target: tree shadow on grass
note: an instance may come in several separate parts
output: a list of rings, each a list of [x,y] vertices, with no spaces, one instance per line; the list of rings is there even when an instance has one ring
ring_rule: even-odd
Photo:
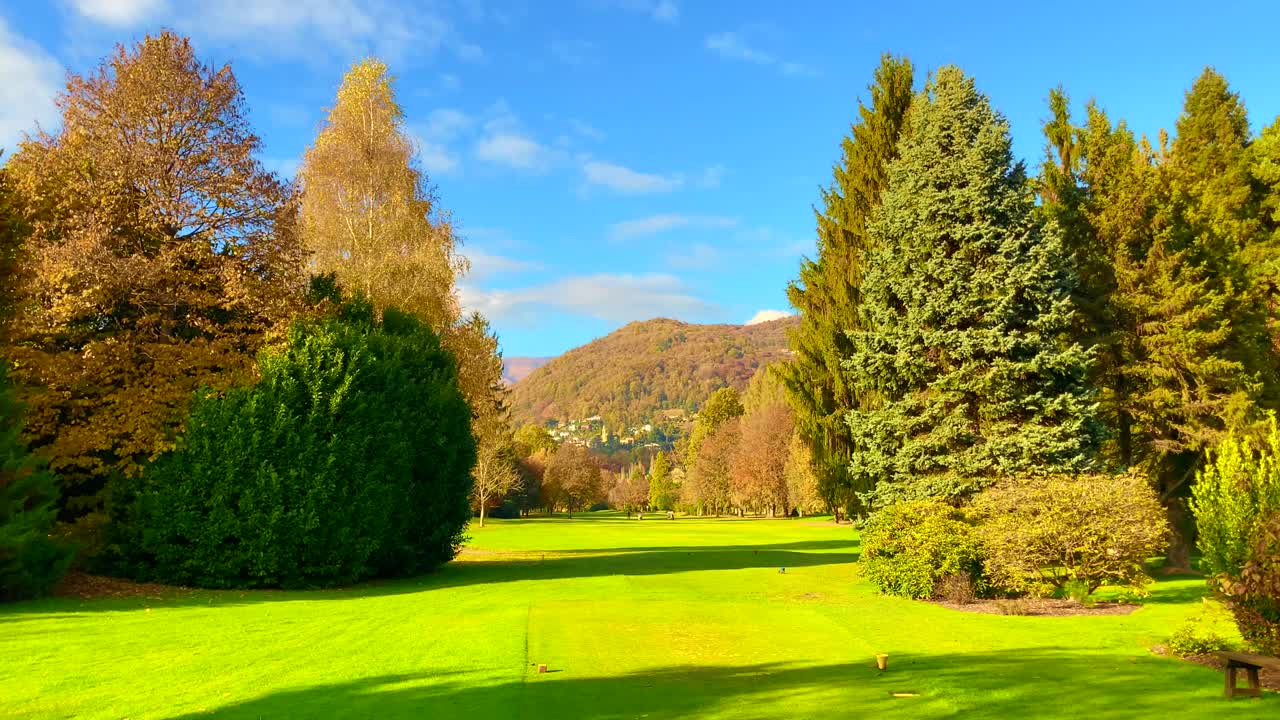
[[[776,544],[607,549],[537,552],[519,551],[492,556],[500,559],[467,559],[466,554],[432,573],[412,578],[376,581],[339,589],[291,591],[273,590],[209,590],[174,588],[151,590],[139,597],[80,600],[73,598],[52,598],[0,606],[0,623],[20,619],[24,615],[75,612],[126,611],[145,607],[224,606],[286,601],[348,600],[353,598],[408,594],[462,586],[622,575],[638,577],[687,572],[756,569],[772,571],[782,567],[793,569],[852,563],[859,558],[856,541],[814,541]],[[850,552],[831,552],[842,547]]]
[[[1280,711],[1280,697],[1270,693],[1257,701],[1221,699],[1221,675],[1207,668],[1151,656],[1095,655],[1052,647],[988,653],[941,655],[891,655],[889,672],[879,674],[872,663],[807,666],[786,663],[668,667],[614,677],[575,676],[574,668],[539,676],[528,667],[522,680],[495,684],[471,684],[459,679],[441,681],[430,673],[365,678],[355,681],[271,693],[252,700],[178,717],[223,720],[284,717],[421,718],[580,718],[588,720],[692,718],[711,715],[741,718],[815,717],[932,718],[952,717],[1055,718],[1078,715],[1094,720],[1147,717],[1174,718],[1274,718]],[[895,691],[915,696],[894,697]]]
[[[1144,600],[1142,604],[1181,604],[1192,603],[1211,594],[1204,578],[1185,576],[1171,576],[1165,577],[1157,576],[1154,583],[1149,586],[1152,595]]]

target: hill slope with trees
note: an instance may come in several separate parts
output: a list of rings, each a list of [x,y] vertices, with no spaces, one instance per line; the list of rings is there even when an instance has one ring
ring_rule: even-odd
[[[658,410],[680,408],[693,411],[716,389],[729,385],[743,390],[758,367],[786,358],[786,333],[798,320],[789,318],[751,325],[699,325],[662,318],[628,324],[610,334],[568,352],[537,369],[513,387],[511,399],[513,416],[520,421],[533,422],[599,415],[614,422],[632,423],[648,419]]]

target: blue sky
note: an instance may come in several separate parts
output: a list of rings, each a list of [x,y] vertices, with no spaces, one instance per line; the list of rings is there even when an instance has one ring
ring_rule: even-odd
[[[985,3],[980,13],[964,3],[698,2],[691,0],[619,0],[399,2],[391,0],[61,0],[45,3],[0,0],[0,146],[10,147],[36,120],[54,126],[51,102],[65,71],[85,72],[118,43],[167,26],[190,35],[206,62],[231,62],[243,86],[268,166],[288,175],[311,139],[346,67],[362,56],[376,53],[390,64],[425,166],[462,231],[474,270],[461,286],[465,303],[488,314],[508,355],[555,355],[633,320],[665,315],[693,322],[744,322],[763,310],[788,310],[784,289],[803,255],[813,251],[812,206],[882,51],[909,54],[921,72],[954,62],[971,74],[1011,122],[1017,155],[1036,163],[1041,155],[1040,127],[1048,88],[1062,83],[1079,104],[1091,97],[1142,133],[1173,127],[1185,89],[1205,64],[1217,66],[1246,100],[1255,131],[1280,115],[1279,11],[1270,3]]]

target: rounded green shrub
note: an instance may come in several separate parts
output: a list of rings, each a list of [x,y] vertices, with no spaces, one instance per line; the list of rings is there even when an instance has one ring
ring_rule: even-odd
[[[974,592],[980,595],[986,591],[980,547],[973,527],[966,522],[958,510],[940,501],[926,500],[891,505],[873,514],[863,525],[861,563],[864,576],[886,594],[919,599],[934,597],[942,580],[954,584],[956,576],[968,577]]]
[[[125,574],[141,579],[210,587],[300,587],[341,585],[376,576],[402,576],[427,570],[454,557],[469,517],[470,472],[475,455],[468,408],[458,387],[454,360],[433,332],[410,316],[388,309],[379,322],[366,302],[344,304],[336,316],[295,323],[283,350],[263,352],[259,360],[261,380],[254,386],[198,397],[175,450],[158,460],[115,501],[123,516],[117,519],[115,540]]]

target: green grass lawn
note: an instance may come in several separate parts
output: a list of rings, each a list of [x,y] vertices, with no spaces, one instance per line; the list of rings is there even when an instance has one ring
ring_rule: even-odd
[[[857,537],[849,527],[808,520],[632,520],[601,513],[587,517],[499,521],[472,530],[472,542],[459,560],[427,577],[340,591],[298,592],[180,592],[126,600],[52,599],[0,607],[0,718],[555,718],[936,718],[946,717],[1141,718],[1280,718],[1280,698],[1224,700],[1222,673],[1147,651],[1201,606],[1202,580],[1160,581],[1146,606],[1130,616],[1012,617],[967,613],[878,595],[857,575]],[[873,668],[877,652],[890,654],[888,673]],[[536,663],[546,663],[552,672],[536,674]],[[895,690],[919,694],[895,699]]]

